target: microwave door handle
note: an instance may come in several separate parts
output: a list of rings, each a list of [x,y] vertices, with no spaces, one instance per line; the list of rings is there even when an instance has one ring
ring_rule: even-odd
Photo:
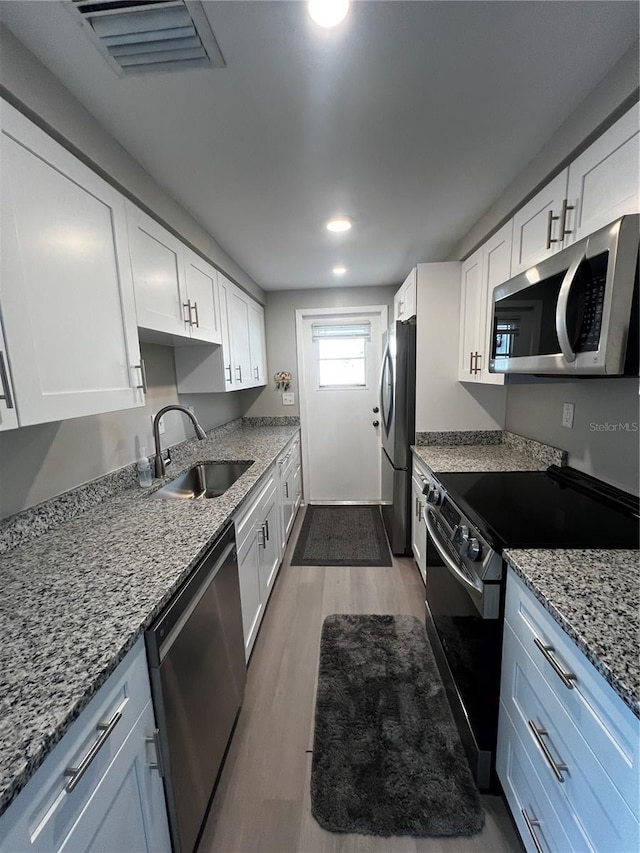
[[[571,290],[580,264],[585,260],[586,256],[584,248],[576,254],[567,271],[563,280],[559,293],[556,308],[556,331],[562,354],[566,362],[573,363],[576,359],[576,353],[573,351],[569,337],[567,325],[567,308]]]
[[[423,516],[427,530],[438,553],[447,567],[460,582],[477,592],[482,593],[484,589],[482,582],[475,584],[465,577],[439,540],[437,531],[431,520],[428,507],[425,505],[423,509]]]

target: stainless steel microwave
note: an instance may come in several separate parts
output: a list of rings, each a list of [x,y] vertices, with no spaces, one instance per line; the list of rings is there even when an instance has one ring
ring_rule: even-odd
[[[495,288],[493,295],[493,318],[489,372],[502,373],[592,375],[608,376],[638,374],[638,265],[640,214],[624,216]]]

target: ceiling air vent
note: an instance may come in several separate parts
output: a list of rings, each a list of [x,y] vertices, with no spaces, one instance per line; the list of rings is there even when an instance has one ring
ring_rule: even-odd
[[[201,3],[187,0],[74,0],[64,4],[81,23],[108,62],[120,76],[134,74],[168,72],[200,68],[225,67],[225,62]]]

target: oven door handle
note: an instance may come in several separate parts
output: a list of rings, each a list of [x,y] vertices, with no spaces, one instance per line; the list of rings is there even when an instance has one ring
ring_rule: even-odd
[[[440,541],[437,531],[430,518],[430,512],[425,504],[423,511],[423,516],[427,530],[438,553],[447,567],[455,576],[458,580],[478,593],[484,593],[484,586],[482,582],[474,583],[463,574],[455,562],[447,552],[446,548]]]

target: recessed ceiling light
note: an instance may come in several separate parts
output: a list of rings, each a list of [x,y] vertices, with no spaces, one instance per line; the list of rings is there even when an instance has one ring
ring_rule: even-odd
[[[337,276],[341,276],[345,274],[347,270],[346,271],[346,267],[342,266],[337,266],[333,268],[333,274]]]
[[[352,226],[352,221],[348,217],[341,216],[330,219],[326,224],[327,231],[328,230],[335,233],[344,232],[350,230]]]
[[[327,28],[335,26],[341,22],[346,16],[349,8],[349,0],[309,0],[308,8],[311,18],[320,26]]]

